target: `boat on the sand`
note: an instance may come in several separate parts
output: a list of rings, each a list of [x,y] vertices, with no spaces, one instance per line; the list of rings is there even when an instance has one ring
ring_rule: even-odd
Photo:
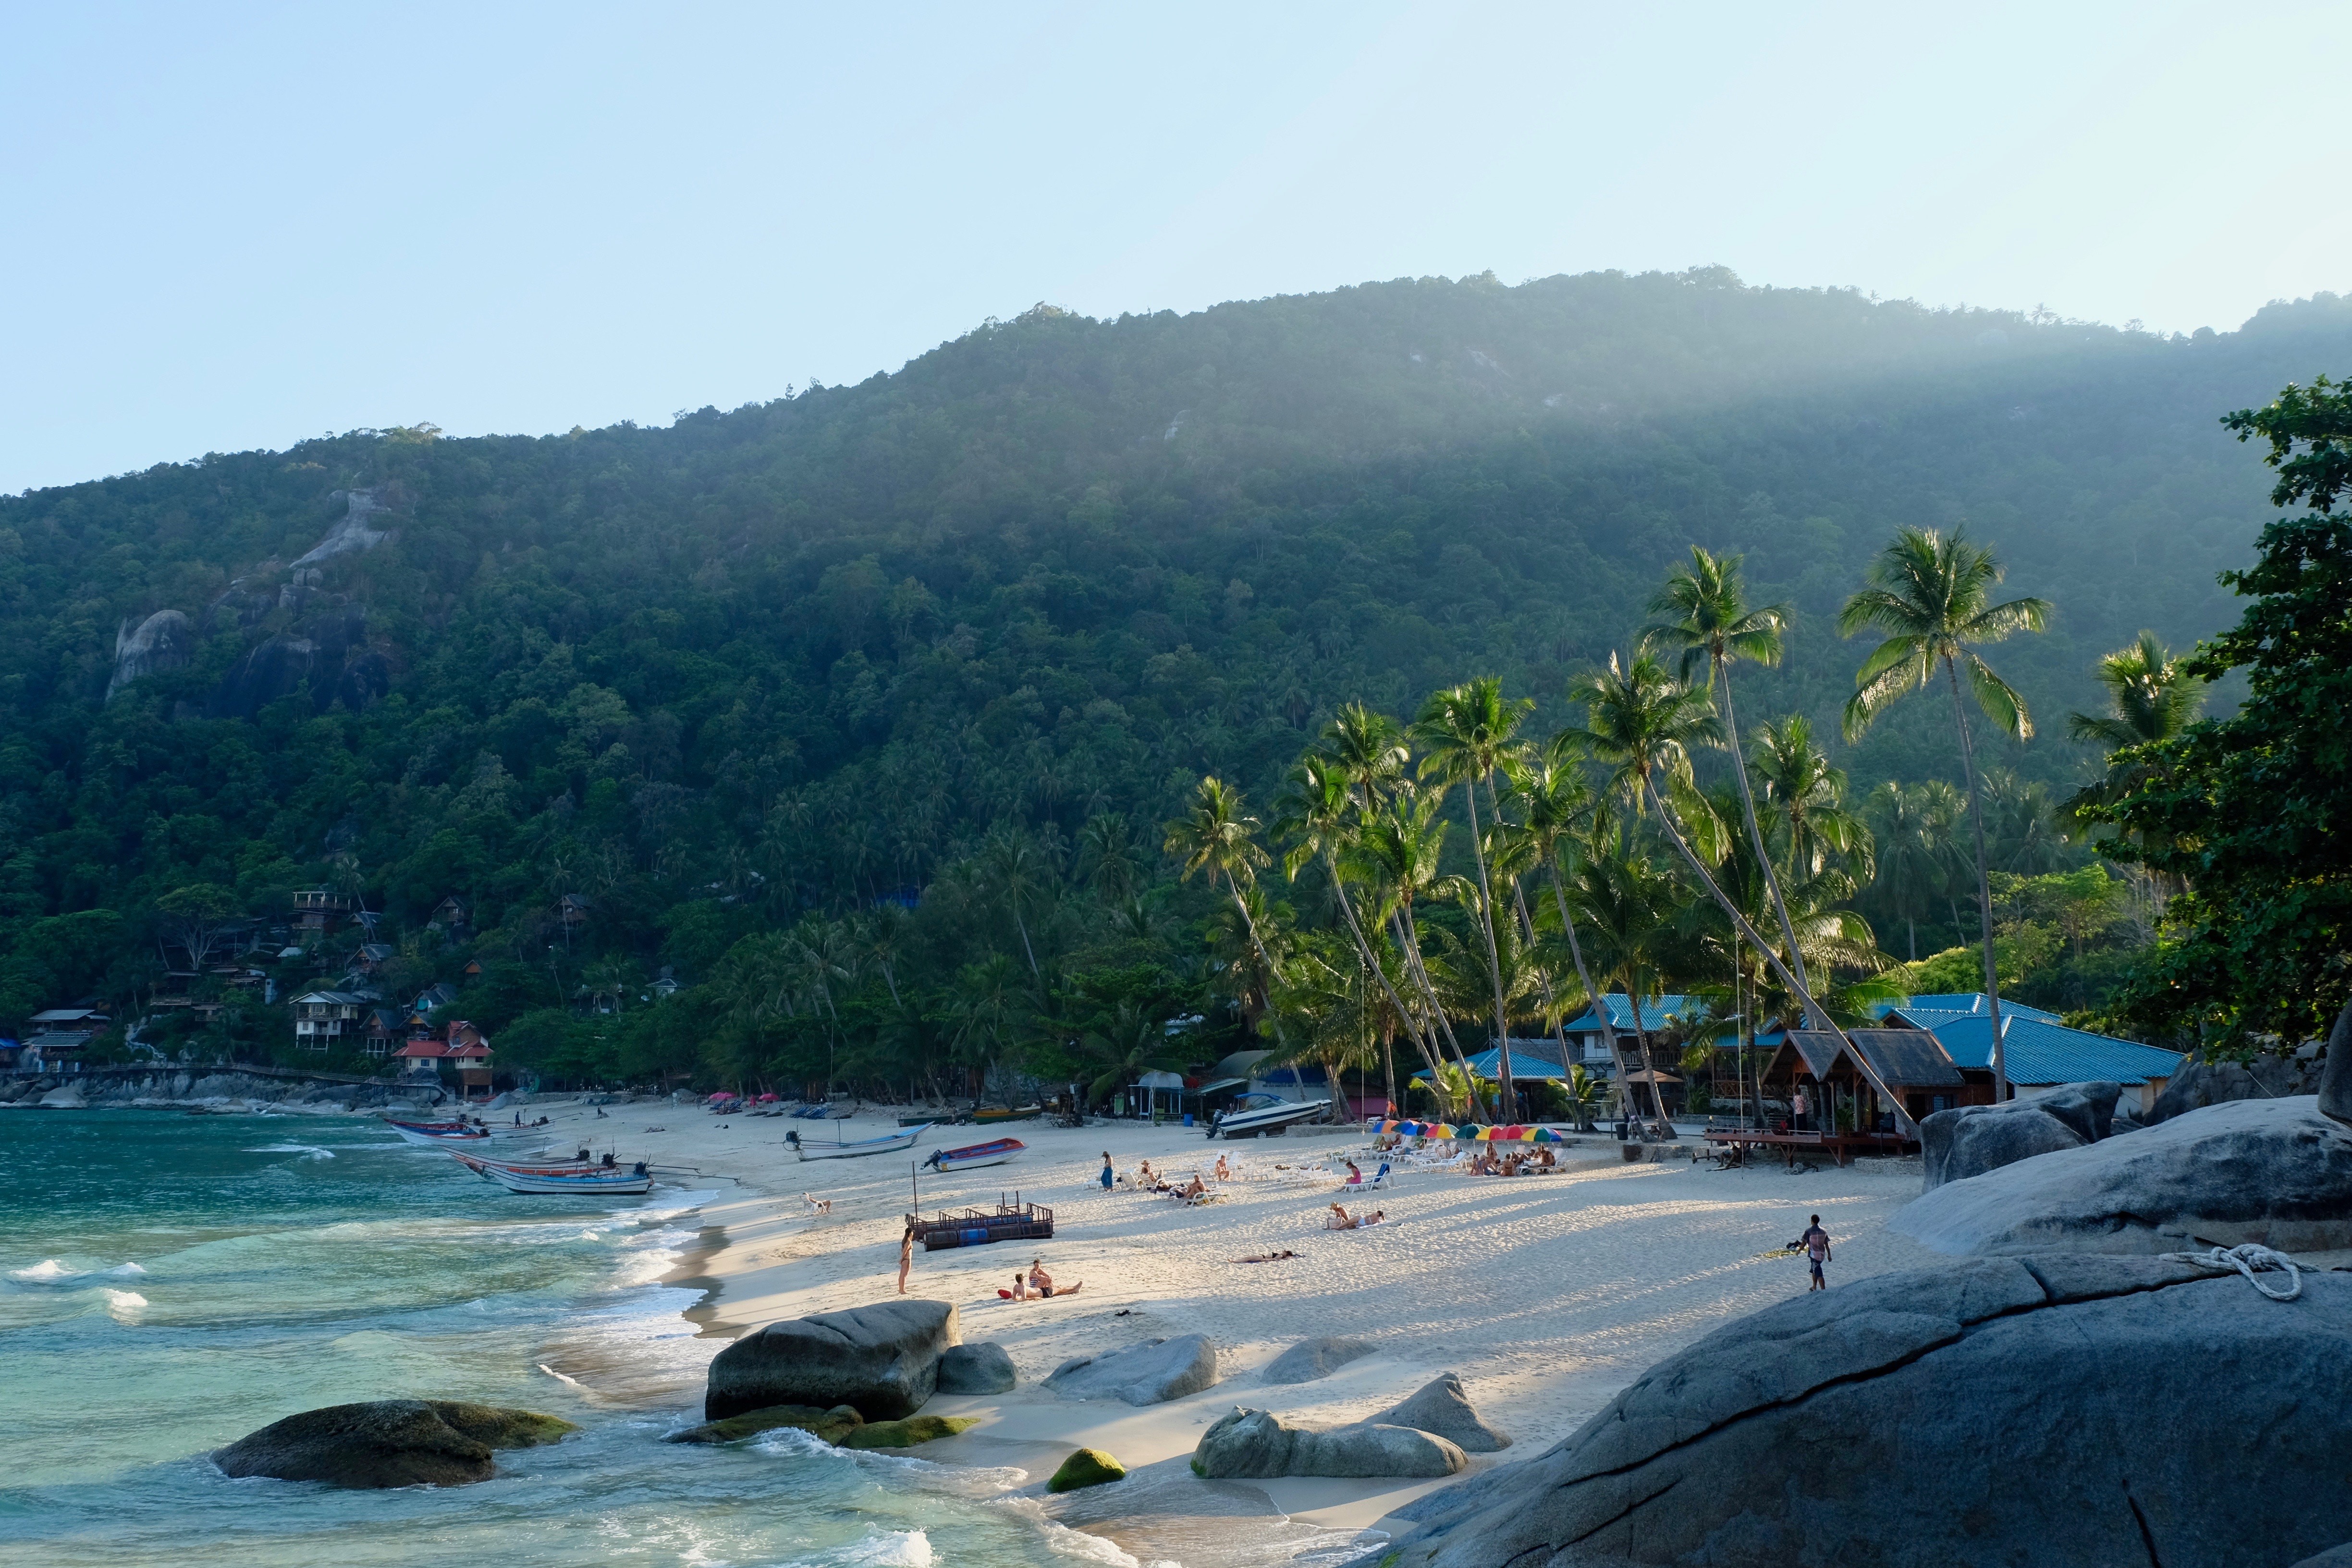
[[[937,1151],[923,1163],[924,1166],[943,1173],[1006,1163],[1025,1150],[1025,1145],[1019,1140],[1008,1137],[968,1146]]]
[[[976,1109],[972,1113],[972,1121],[977,1123],[987,1124],[1032,1120],[1041,1116],[1043,1110],[1041,1105],[1015,1108],[994,1107]]]
[[[856,1157],[908,1150],[931,1124],[896,1133],[862,1141],[827,1142],[803,1140],[797,1131],[787,1131],[787,1142],[803,1160]]]
[[[1231,1139],[1281,1133],[1291,1125],[1320,1118],[1329,1112],[1329,1105],[1320,1101],[1305,1102],[1288,1101],[1263,1092],[1247,1096],[1235,1107],[1219,1114],[1211,1123],[1207,1135],[1212,1141],[1221,1137]]]

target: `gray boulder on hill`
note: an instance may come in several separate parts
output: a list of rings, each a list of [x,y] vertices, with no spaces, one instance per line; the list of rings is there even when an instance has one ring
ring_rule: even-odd
[[[944,1351],[960,1342],[959,1316],[952,1303],[909,1299],[776,1322],[743,1337],[719,1352],[709,1368],[705,1404],[707,1422],[774,1405],[852,1406],[867,1421],[892,1421],[915,1414],[935,1391],[938,1367]]]
[[[226,1476],[318,1481],[352,1489],[460,1485],[485,1480],[497,1473],[492,1451],[552,1443],[577,1427],[560,1419],[527,1411],[457,1402],[403,1399],[366,1402],[320,1408],[284,1418],[215,1452],[213,1461]]]
[[[2344,1479],[2352,1469],[2352,1277],[2306,1274],[2298,1301],[2268,1300],[2238,1276],[2158,1259],[2065,1255],[1996,1258],[1873,1278],[1827,1292],[1801,1295],[1717,1330],[1646,1373],[1572,1436],[1543,1456],[1436,1492],[1398,1511],[1418,1524],[1396,1552],[1403,1568],[1603,1568],[1652,1563],[1738,1568],[1869,1563],[1880,1568],[2032,1563],[2160,1563],[2175,1568],[2291,1563],[2342,1542],[2347,1526]]]
[[[1279,1354],[1261,1373],[1262,1380],[1268,1384],[1295,1384],[1319,1380],[1349,1363],[1373,1353],[1378,1348],[1369,1341],[1320,1335],[1297,1343]]]
[[[2051,1250],[2148,1254],[2184,1247],[2189,1241],[2232,1246],[2251,1240],[2292,1252],[2352,1247],[2352,1128],[2321,1115],[2312,1096],[2276,1100],[2230,1102],[2199,1109],[2126,1137],[2060,1151],[1934,1188],[1896,1213],[1891,1227],[1948,1255],[2016,1254]]]
[[[1192,1468],[1205,1479],[1297,1477],[1365,1478],[1434,1478],[1460,1473],[1469,1463],[1461,1447],[1444,1438],[1415,1428],[1369,1423],[1328,1429],[1290,1426],[1269,1412],[1237,1408],[1210,1426],[1196,1447]]]
[[[1962,1107],[1933,1112],[1919,1123],[1926,1191],[2056,1150],[2080,1147],[2108,1136],[2119,1085],[2101,1084],[2069,1086],[2045,1096],[1992,1105]]]
[[[1457,1373],[1449,1372],[1430,1382],[1402,1402],[1369,1418],[1373,1423],[1412,1427],[1444,1437],[1469,1453],[1496,1452],[1511,1445],[1511,1437],[1482,1420],[1469,1401]]]
[[[948,1394],[982,1394],[1010,1392],[1016,1384],[1016,1372],[1011,1357],[1002,1345],[992,1342],[952,1346],[940,1356],[937,1376],[937,1392]]]
[[[1098,1357],[1075,1358],[1061,1364],[1045,1381],[1044,1386],[1063,1397],[1079,1399],[1116,1398],[1139,1406],[1176,1399],[1214,1385],[1219,1373],[1215,1347],[1203,1335],[1194,1334],[1164,1340],[1153,1340]]]

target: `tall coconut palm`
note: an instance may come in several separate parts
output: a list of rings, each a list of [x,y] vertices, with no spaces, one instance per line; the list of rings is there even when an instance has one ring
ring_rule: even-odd
[[[1488,970],[1493,976],[1498,1090],[1504,1116],[1512,1117],[1516,1104],[1492,884],[1478,815],[1477,792],[1513,752],[1518,728],[1533,702],[1505,699],[1499,679],[1484,677],[1432,694],[1416,721],[1412,732],[1423,747],[1421,775],[1463,785],[1479,890],[1476,922],[1487,951]]]
[[[1788,834],[1790,877],[1803,879],[1820,875],[1834,853],[1853,867],[1857,881],[1867,882],[1874,873],[1874,844],[1867,823],[1845,806],[1846,776],[1811,742],[1810,722],[1801,715],[1759,726],[1752,768],[1780,829]]]
[[[1570,696],[1588,706],[1588,726],[1572,732],[1601,760],[1617,764],[1617,787],[1639,807],[1645,801],[1701,887],[1730,920],[1741,936],[1763,954],[1800,1002],[1808,1021],[1833,1034],[1899,1121],[1909,1121],[1901,1101],[1816,998],[1814,993],[1773,944],[1768,943],[1724,891],[1693,848],[1666,798],[1670,792],[1703,824],[1714,816],[1693,789],[1689,746],[1716,742],[1722,734],[1706,695],[1676,679],[1654,658],[1644,656],[1625,666],[1612,654],[1608,668],[1570,683]]]
[[[1205,873],[1213,890],[1221,876],[1243,920],[1260,961],[1269,973],[1274,967],[1242,890],[1255,879],[1255,872],[1270,864],[1270,855],[1257,843],[1258,819],[1244,814],[1243,795],[1213,776],[1204,776],[1197,786],[1191,810],[1165,826],[1164,848],[1180,862],[1183,880],[1198,871]]]
[[[1403,1022],[1431,1070],[1439,1065],[1431,1042],[1423,1038],[1417,1018],[1398,995],[1373,942],[1364,929],[1349,892],[1340,858],[1356,833],[1349,781],[1340,763],[1328,755],[1309,752],[1297,764],[1277,804],[1276,836],[1291,843],[1282,860],[1286,875],[1293,879],[1310,859],[1319,859],[1363,968],[1386,993],[1396,1019]],[[1391,1101],[1396,1096],[1392,1080],[1388,1087]]]
[[[2158,777],[2164,764],[2141,753],[2127,761],[2116,758],[2118,751],[2174,739],[2199,717],[2206,697],[2206,683],[2184,672],[2181,664],[2150,632],[2143,631],[2136,644],[2101,658],[2095,673],[2108,694],[2109,710],[2102,715],[2070,714],[2069,730],[2073,739],[2099,746],[2108,754],[2106,773],[2069,796],[2064,807],[2071,829],[2086,837],[2095,830],[2084,815],[2089,808],[2137,788]],[[2158,887],[2169,879],[2151,879]]]
[[[1361,814],[1370,818],[1395,792],[1410,763],[1410,751],[1402,727],[1392,719],[1355,702],[1342,705],[1321,733],[1320,745],[1358,794]]]
[[[1676,568],[1648,606],[1651,614],[1670,618],[1652,624],[1641,636],[1643,651],[1670,647],[1681,650],[1681,678],[1687,685],[1696,668],[1705,667],[1707,692],[1719,696],[1723,743],[1731,754],[1746,825],[1801,984],[1806,981],[1802,961],[1759,823],[1738,731],[1730,675],[1730,664],[1744,659],[1772,667],[1781,660],[1788,614],[1785,605],[1749,609],[1745,601],[1741,555],[1717,557],[1694,544],[1689,566]]]
[[[1976,646],[1998,642],[2020,631],[2040,632],[2046,625],[2051,605],[2034,596],[1991,604],[1991,593],[2005,573],[1990,550],[1968,542],[1957,530],[1948,536],[1929,528],[1904,527],[1869,568],[1870,585],[1848,598],[1838,622],[1842,636],[1874,629],[1886,635],[1856,673],[1857,689],[1845,707],[1843,728],[1849,740],[1858,737],[1891,702],[1927,685],[1940,668],[1947,679],[1960,744],[1975,842],[1983,972],[1990,1009],[1996,1100],[2009,1099],[1997,981],[1982,796],[1962,694],[1963,681],[1985,715],[2004,732],[2022,741],[2032,736],[2032,722],[2025,700],[1974,651]]]
[[[1650,1089],[1655,1120],[1662,1129],[1670,1126],[1649,1047],[1642,998],[1663,992],[1666,949],[1674,937],[1669,925],[1675,912],[1674,880],[1621,846],[1619,853],[1584,855],[1574,873],[1569,897],[1586,932],[1588,954],[1602,983],[1622,986],[1632,1009],[1635,1046]],[[1622,1109],[1628,1117],[1638,1114],[1630,1084],[1635,1072],[1620,1048],[1618,1081],[1622,1090]],[[1606,1015],[1606,996],[1595,990],[1592,1001]]]
[[[1520,763],[1508,771],[1522,820],[1519,831],[1544,868],[1576,974],[1592,1006],[1620,1083],[1628,1071],[1605,995],[1596,988],[1563,888],[1559,858],[1593,823],[1599,804],[1585,775],[1582,751],[1571,736],[1555,736],[1538,759]]]
[[[1934,820],[1930,795],[1924,786],[1906,786],[1891,780],[1870,794],[1864,810],[1872,828],[1875,862],[1874,886],[1883,890],[1887,904],[1904,919],[1908,935],[1908,960],[1917,962],[1916,921],[1921,910],[1941,895],[1948,863],[1948,824]]]
[[[1378,814],[1360,823],[1341,863],[1348,873],[1376,889],[1379,902],[1367,917],[1390,927],[1406,973],[1412,978],[1433,1043],[1441,1034],[1456,1065],[1467,1076],[1467,1061],[1423,960],[1423,949],[1415,914],[1415,904],[1440,884],[1439,860],[1446,825],[1439,816],[1440,797],[1400,784]]]

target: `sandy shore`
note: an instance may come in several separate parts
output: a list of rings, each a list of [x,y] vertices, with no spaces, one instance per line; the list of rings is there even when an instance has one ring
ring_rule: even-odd
[[[1819,1212],[1836,1242],[1832,1284],[1935,1260],[1884,1223],[1919,1190],[1916,1159],[1788,1173],[1776,1164],[1724,1172],[1704,1163],[1626,1164],[1612,1140],[1567,1149],[1561,1173],[1508,1180],[1408,1171],[1373,1201],[1390,1218],[1375,1229],[1332,1233],[1320,1225],[1339,1186],[1281,1170],[1353,1153],[1370,1171],[1362,1133],[1323,1132],[1213,1146],[1196,1131],[1125,1122],[1064,1131],[1036,1121],[1008,1128],[1029,1146],[1016,1163],[921,1183],[923,1210],[992,1205],[1003,1193],[1054,1208],[1053,1240],[917,1254],[909,1293],[956,1303],[965,1340],[1002,1342],[1022,1378],[1013,1394],[935,1400],[932,1411],[981,1416],[974,1431],[919,1451],[939,1462],[1020,1467],[1038,1482],[1076,1446],[1108,1448],[1145,1482],[1042,1502],[1046,1510],[1148,1559],[1179,1559],[1190,1568],[1268,1557],[1271,1528],[1306,1547],[1364,1527],[1438,1483],[1301,1479],[1205,1485],[1183,1468],[1202,1427],[1239,1403],[1331,1425],[1367,1416],[1446,1370],[1459,1373],[1478,1410],[1516,1441],[1474,1468],[1531,1458],[1571,1432],[1643,1368],[1720,1323],[1805,1289],[1802,1263],[1774,1252]],[[695,1107],[642,1103],[612,1107],[604,1120],[572,1101],[542,1101],[553,1147],[580,1141],[699,1174],[681,1183],[726,1194],[702,1209],[702,1237],[672,1280],[705,1288],[700,1331],[730,1337],[774,1320],[856,1306],[895,1294],[898,1248],[915,1161],[932,1149],[998,1135],[980,1129],[936,1129],[910,1154],[802,1163],[783,1135],[857,1140],[896,1130],[880,1115],[833,1125],[709,1114]],[[1153,1408],[1064,1402],[1036,1386],[1064,1359],[1192,1331],[1220,1346],[1223,1379],[1213,1390]],[[1181,1177],[1227,1152],[1247,1173],[1215,1205],[1188,1209],[1146,1193],[1100,1190],[1095,1175],[1106,1149],[1123,1171],[1143,1158]],[[1288,1344],[1318,1332],[1373,1340],[1381,1350],[1315,1384],[1270,1387],[1256,1373]],[[1085,1281],[1076,1298],[1013,1302],[995,1293],[1037,1253],[1060,1282]],[[1299,1256],[1270,1265],[1233,1260],[1282,1248]]]

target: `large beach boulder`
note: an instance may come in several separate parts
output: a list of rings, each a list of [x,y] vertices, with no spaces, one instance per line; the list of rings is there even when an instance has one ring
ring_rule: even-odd
[[[1215,1348],[1203,1335],[1192,1334],[1166,1340],[1155,1339],[1100,1356],[1075,1358],[1061,1364],[1045,1381],[1044,1386],[1063,1397],[1076,1399],[1116,1398],[1136,1406],[1177,1399],[1214,1385],[1219,1373]]]
[[[1457,1373],[1448,1372],[1429,1383],[1403,1401],[1369,1418],[1373,1423],[1411,1427],[1442,1436],[1466,1451],[1475,1453],[1496,1452],[1510,1446],[1512,1438],[1483,1420],[1472,1405]]]
[[[2316,1095],[2317,1108],[2329,1119],[2352,1125],[2352,1003],[2347,1003],[2332,1027]]]
[[[894,1420],[915,1414],[935,1391],[938,1366],[944,1352],[960,1342],[959,1311],[950,1302],[908,1299],[775,1322],[737,1341],[714,1358],[708,1372],[705,1420],[714,1421],[773,1405],[853,1406],[868,1421]]]
[[[2126,1137],[2059,1151],[1937,1187],[1900,1210],[1889,1224],[1937,1252],[1954,1255],[2012,1254],[2053,1250],[2147,1254],[2179,1249],[2190,1241],[2226,1245],[2252,1241],[2292,1252],[2352,1247],[2352,1127],[2321,1115],[2313,1096],[2277,1100],[2226,1102],[2190,1111]]]
[[[1865,1563],[1880,1568],[2032,1563],[2162,1563],[2170,1568],[2291,1563],[2344,1541],[2352,1443],[2352,1277],[2306,1274],[2296,1301],[2268,1300],[2237,1275],[2162,1259],[2065,1255],[1978,1259],[1801,1295],[1719,1329],[1648,1371],[1572,1436],[1533,1462],[1493,1471],[1401,1509],[1418,1527],[1399,1542],[1402,1568],[1596,1568],[1662,1563],[1748,1568]]]
[[[937,1373],[937,1392],[948,1394],[984,1394],[1009,1392],[1016,1386],[1016,1372],[1011,1357],[1002,1345],[992,1342],[952,1346],[941,1355]]]
[[[226,1476],[318,1481],[352,1489],[460,1485],[485,1480],[496,1473],[493,1451],[553,1442],[578,1428],[558,1418],[522,1410],[458,1402],[398,1399],[341,1405],[290,1415],[215,1452],[213,1461]]]
[[[1266,1366],[1261,1375],[1264,1382],[1270,1384],[1296,1384],[1321,1379],[1345,1364],[1375,1352],[1376,1346],[1369,1341],[1331,1336],[1317,1336],[1289,1347]]]
[[[1370,1478],[1438,1478],[1461,1472],[1469,1462],[1460,1447],[1442,1437],[1411,1427],[1368,1423],[1329,1429],[1292,1426],[1269,1412],[1237,1408],[1211,1426],[1197,1444],[1192,1468],[1205,1479],[1297,1477]]]
[[[1933,1112],[1920,1122],[1925,1190],[1932,1190],[1947,1183],[1966,1179],[2042,1154],[2083,1146],[2095,1140],[2085,1131],[2078,1131],[2069,1119],[2052,1113],[2038,1100],[2016,1100],[1999,1105],[1960,1107]],[[2107,1121],[2113,1120],[2110,1096]]]

